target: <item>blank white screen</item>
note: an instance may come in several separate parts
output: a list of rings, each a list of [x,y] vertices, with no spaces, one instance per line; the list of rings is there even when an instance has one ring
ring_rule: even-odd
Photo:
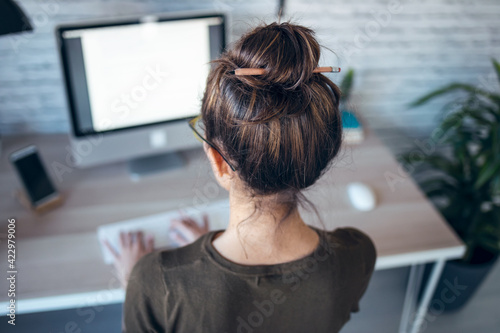
[[[201,99],[209,70],[210,52],[209,25],[214,23],[212,18],[183,21],[159,22],[85,30],[81,35],[85,69],[87,80],[93,127],[95,131],[101,131],[153,123],[193,116],[199,113]]]

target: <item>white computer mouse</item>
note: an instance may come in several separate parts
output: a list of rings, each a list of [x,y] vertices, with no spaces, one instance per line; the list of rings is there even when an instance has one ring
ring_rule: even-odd
[[[374,209],[376,205],[376,197],[375,193],[371,187],[364,183],[360,182],[352,182],[347,185],[347,192],[349,200],[352,205],[356,210],[363,211],[370,211]]]

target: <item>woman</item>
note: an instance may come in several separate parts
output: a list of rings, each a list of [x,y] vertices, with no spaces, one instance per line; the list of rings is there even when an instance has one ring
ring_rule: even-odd
[[[338,87],[322,74],[313,72],[320,58],[320,48],[312,30],[288,23],[273,23],[255,29],[245,35],[213,65],[208,79],[198,128],[204,129],[200,134],[206,142],[204,148],[218,183],[229,192],[230,218],[227,230],[208,232],[189,245],[173,250],[151,252],[153,243],[144,241],[141,235],[122,235],[122,256],[115,257],[124,277],[138,259],[128,281],[124,311],[124,321],[127,332],[337,332],[350,319],[350,312],[359,311],[358,303],[366,289],[373,271],[376,257],[374,245],[368,236],[355,228],[341,228],[328,232],[307,225],[302,219],[297,208],[299,204],[310,204],[300,192],[316,182],[325,171],[340,149],[342,136],[341,117],[338,109],[340,94]],[[265,72],[259,75],[240,75],[234,70],[242,68],[262,68]],[[184,221],[179,230],[189,231],[194,239],[197,231],[192,222]]]

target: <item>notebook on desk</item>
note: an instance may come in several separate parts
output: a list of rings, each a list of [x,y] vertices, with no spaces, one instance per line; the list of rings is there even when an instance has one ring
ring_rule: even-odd
[[[103,258],[106,264],[114,263],[112,255],[104,245],[102,240],[106,239],[119,253],[119,236],[120,232],[136,231],[142,230],[145,236],[154,236],[155,242],[155,248],[172,248],[177,247],[176,243],[172,241],[168,235],[168,230],[170,226],[170,221],[181,216],[179,209],[156,214],[132,219],[99,226],[97,229],[97,234],[101,248]],[[210,230],[215,230],[226,229],[229,221],[229,201],[227,199],[199,206],[182,208],[183,215],[191,217],[201,225],[202,218],[203,214],[207,214],[209,219],[210,226]]]

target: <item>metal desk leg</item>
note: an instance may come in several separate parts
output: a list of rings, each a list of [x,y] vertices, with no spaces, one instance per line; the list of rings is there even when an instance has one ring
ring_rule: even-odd
[[[402,315],[399,328],[399,333],[407,333],[408,331],[411,316],[413,314],[422,277],[425,265],[419,264],[413,264],[410,268],[410,273],[404,300]]]
[[[439,278],[440,277],[446,261],[442,259],[437,261],[434,265],[429,279],[425,288],[423,296],[421,301],[418,307],[415,319],[411,325],[410,333],[419,333],[422,324],[425,317],[426,316],[431,299],[434,294]]]

